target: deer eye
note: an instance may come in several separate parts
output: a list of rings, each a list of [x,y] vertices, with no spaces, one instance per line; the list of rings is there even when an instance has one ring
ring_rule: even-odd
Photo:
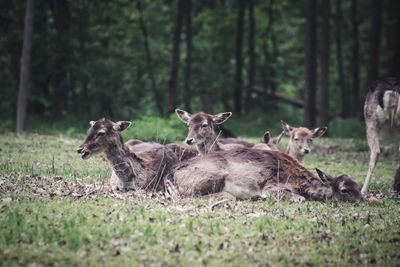
[[[308,142],[311,143],[314,141],[312,139],[308,139]]]
[[[299,138],[294,138],[295,141],[299,141]]]
[[[347,193],[350,191],[346,188],[344,188],[340,190],[342,194],[343,193]]]

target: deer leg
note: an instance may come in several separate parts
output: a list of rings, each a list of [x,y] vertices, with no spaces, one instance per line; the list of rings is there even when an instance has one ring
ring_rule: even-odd
[[[399,167],[396,172],[394,178],[393,188],[399,195],[400,193],[400,167]]]
[[[231,199],[233,200],[237,198],[233,195],[227,192],[219,192],[217,193],[213,193],[201,196],[201,198],[205,199],[220,198],[224,198]]]
[[[378,131],[376,125],[368,125],[367,123],[367,135],[368,143],[370,151],[370,157],[367,175],[365,179],[365,181],[361,191],[362,195],[365,195],[368,191],[368,186],[380,154],[380,150],[379,141]]]

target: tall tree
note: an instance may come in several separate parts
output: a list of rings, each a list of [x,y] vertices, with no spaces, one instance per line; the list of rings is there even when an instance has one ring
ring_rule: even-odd
[[[138,1],[136,4],[139,14],[139,27],[141,30],[143,37],[143,43],[145,52],[147,69],[150,80],[155,102],[159,113],[162,116],[164,113],[163,109],[163,105],[161,93],[158,88],[156,82],[155,75],[154,77],[153,61],[150,49],[148,33],[145,21],[143,17],[143,5],[141,1]]]
[[[177,94],[177,88],[178,72],[180,60],[180,38],[181,36],[184,17],[185,5],[185,0],[177,0],[177,11],[175,19],[174,31],[173,36],[173,41],[171,69],[170,76],[168,84],[168,113],[171,113],[175,111],[177,100],[176,102]]]
[[[185,108],[187,111],[191,111],[191,72],[192,56],[191,58],[192,50],[192,0],[186,0],[186,18],[185,22],[186,50],[186,56],[184,74],[184,100]]]
[[[17,106],[17,111],[16,132],[20,132],[24,130],[26,122],[27,106],[28,102],[29,90],[30,72],[31,58],[32,38],[33,30],[34,4],[34,0],[26,0],[26,7],[24,25],[24,33],[23,46],[21,60],[19,86]]]
[[[400,44],[400,17],[397,12],[396,20],[394,28],[394,37],[395,35],[394,45],[392,50],[394,53],[391,66],[391,75],[398,77],[400,76],[400,48],[399,50]],[[394,5],[396,11],[400,10],[400,2],[398,1],[394,1]]]
[[[237,115],[241,116],[242,106],[242,95],[243,79],[242,75],[243,59],[243,42],[244,22],[245,0],[238,0],[237,15],[236,41],[236,47],[235,54],[236,64],[234,90],[234,110]]]
[[[251,91],[252,90],[254,86],[255,74],[255,27],[254,6],[254,0],[248,0],[248,18],[249,24],[248,45],[248,56],[249,60],[248,79],[248,83],[246,95],[246,110],[248,113],[250,105],[249,107]]]
[[[341,0],[336,0],[336,27],[336,51],[338,71],[339,81],[341,104],[341,117],[348,117],[349,113],[349,100],[350,96],[347,92],[347,90],[344,75],[343,65],[342,48],[342,35],[341,31],[342,25],[342,17],[341,15],[342,11],[341,4]]]
[[[330,32],[330,0],[323,0],[322,3],[322,14],[321,33],[320,52],[321,50],[320,59],[321,64],[320,93],[320,126],[327,126],[329,117],[329,66],[330,44],[329,36]]]
[[[353,100],[352,105],[353,115],[357,115],[359,112],[360,101],[359,90],[359,68],[360,70],[359,63],[359,35],[358,22],[359,24],[358,17],[358,11],[357,0],[351,0],[351,21],[352,27],[352,57],[351,64],[352,86],[353,93],[352,96]]]
[[[316,121],[316,0],[306,0],[306,39],[305,72],[305,125],[308,127],[315,127]]]
[[[379,70],[379,64],[381,36],[382,12],[382,0],[370,0],[371,18],[370,34],[368,58],[367,71],[366,81],[365,88],[367,88],[372,82],[378,78]]]
[[[67,0],[53,0],[50,1],[53,14],[54,18],[54,22],[57,33],[56,48],[56,59],[54,64],[53,83],[56,90],[53,99],[53,109],[56,114],[60,114],[67,109],[68,94],[70,87],[68,80],[68,72],[71,54],[70,47],[70,38],[69,34],[70,28],[70,14],[69,5]]]

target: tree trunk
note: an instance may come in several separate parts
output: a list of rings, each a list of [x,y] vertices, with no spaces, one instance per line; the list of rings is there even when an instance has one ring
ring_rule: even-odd
[[[150,79],[151,85],[153,92],[154,96],[154,100],[156,104],[160,116],[163,116],[164,114],[161,92],[159,90],[157,86],[154,74],[153,64],[152,57],[149,45],[147,28],[143,17],[143,9],[142,2],[138,0],[137,4],[137,8],[139,12],[139,26],[142,32],[143,38],[143,45],[144,45],[146,61],[148,74]]]
[[[392,76],[399,77],[400,75],[400,26],[400,17],[397,13],[396,19],[396,23],[394,29],[394,35],[395,37],[393,49],[392,49],[394,52],[392,64],[392,68],[391,72]],[[400,5],[399,1],[395,1],[394,5],[395,5],[397,11],[400,10]]]
[[[330,20],[330,0],[323,0],[322,3],[322,8],[321,39],[321,45],[320,49],[321,53],[320,58],[321,65],[320,94],[320,126],[327,126],[329,117],[329,66],[330,44],[329,38],[330,28],[329,24]]]
[[[316,121],[316,0],[307,0],[306,11],[306,42],[305,75],[305,125],[310,128],[315,127]]]
[[[51,5],[54,17],[54,22],[57,33],[57,41],[56,39],[57,47],[55,64],[54,68],[53,83],[55,87],[55,92],[53,102],[53,109],[55,113],[60,115],[67,109],[68,97],[68,91],[70,90],[70,86],[67,79],[67,75],[69,67],[69,59],[71,55],[70,46],[70,39],[69,35],[70,23],[70,15],[68,1],[66,0],[51,0]]]
[[[236,114],[240,116],[241,114],[242,107],[241,103],[242,99],[242,92],[243,80],[242,76],[243,58],[243,51],[242,53],[243,41],[244,21],[245,1],[243,0],[238,0],[237,28],[236,37],[236,50],[235,54],[236,62],[235,81],[234,86],[234,110]]]
[[[17,107],[17,111],[16,132],[18,133],[24,130],[26,123],[27,105],[29,93],[30,70],[31,58],[32,37],[33,33],[33,27],[34,5],[34,0],[26,0],[26,8],[24,26],[24,36],[22,54],[21,58],[20,77]]]
[[[353,101],[352,105],[353,115],[358,115],[359,111],[360,102],[359,89],[359,40],[358,17],[357,0],[351,0],[351,12],[352,34],[352,52],[351,71],[352,79]]]
[[[369,46],[369,54],[368,52],[369,58],[367,68],[367,74],[365,88],[367,88],[372,82],[378,78],[379,70],[379,57],[381,37],[382,12],[382,4],[381,0],[371,0],[370,3],[371,15],[372,19],[371,22]]]
[[[185,62],[184,81],[184,100],[185,110],[190,112],[191,110],[191,63],[192,57],[191,59],[192,47],[192,0],[186,0],[186,58]]]
[[[341,101],[341,116],[345,118],[348,117],[349,111],[349,99],[350,95],[345,93],[347,93],[347,92],[344,75],[343,66],[342,48],[341,31],[342,22],[341,13],[342,12],[341,7],[341,0],[336,0],[336,47],[337,51],[336,51],[338,71],[339,78],[339,82]]]
[[[180,58],[180,39],[181,35],[184,16],[185,4],[185,0],[177,0],[177,12],[175,20],[175,24],[173,38],[172,58],[171,67],[171,71],[169,80],[168,85],[168,113],[171,113],[175,111],[177,100],[176,102],[177,92],[177,87],[178,73]]]
[[[249,29],[248,42],[249,48],[248,53],[249,60],[248,79],[248,83],[246,95],[246,110],[248,113],[250,106],[249,104],[250,102],[251,91],[254,86],[255,74],[255,28],[254,7],[254,0],[248,0],[248,11]]]

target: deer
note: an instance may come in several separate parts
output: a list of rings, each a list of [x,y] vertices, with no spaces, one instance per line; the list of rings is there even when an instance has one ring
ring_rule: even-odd
[[[369,87],[364,104],[364,118],[366,126],[366,133],[370,156],[367,174],[362,189],[362,194],[365,195],[368,193],[368,187],[374,170],[379,158],[381,151],[380,142],[398,145],[400,140],[400,78],[387,77],[377,80]],[[396,186],[396,178],[398,176],[396,173],[395,178],[394,189],[398,192],[400,192],[400,186]]]
[[[277,136],[272,138],[268,130],[262,136],[260,141],[261,142],[256,144],[248,142],[247,141],[235,138],[223,138],[218,141],[222,144],[238,144],[244,147],[251,148],[263,149],[268,150],[279,150],[278,148],[278,144],[279,144],[283,136],[283,132]]]
[[[203,112],[199,112],[193,115],[186,111],[177,109],[175,111],[179,119],[188,126],[188,134],[185,140],[185,143],[191,146],[195,146],[201,156],[215,151],[225,150],[237,147],[241,147],[241,144],[221,144],[218,139],[219,135],[215,135],[219,125],[221,125],[225,122],[231,117],[232,113],[230,112],[225,112],[214,115],[208,114]]]
[[[305,156],[311,152],[313,138],[317,138],[322,136],[326,131],[328,127],[319,127],[312,130],[304,127],[293,127],[281,120],[282,127],[285,134],[289,139],[288,145],[286,149],[286,153],[296,159],[300,162],[302,162]]]
[[[182,197],[219,197],[239,199],[263,199],[269,191],[280,189],[288,193],[293,201],[300,202],[307,200],[323,201],[329,199],[353,202],[363,200],[361,193],[361,187],[350,176],[342,175],[334,178],[317,169],[318,177],[301,165],[299,161],[280,151],[264,150],[248,148],[237,148],[229,150],[212,152],[201,157],[196,157],[180,163],[175,166],[172,177],[169,181],[168,190]]]
[[[158,143],[148,143],[137,140],[131,140],[124,143],[121,133],[131,125],[131,121],[120,121],[114,122],[107,119],[103,118],[96,121],[91,121],[86,137],[83,143],[78,147],[77,151],[81,156],[81,158],[85,160],[97,154],[104,153],[109,163],[112,170],[110,181],[111,188],[114,190],[128,191],[127,190],[143,189],[147,191],[164,191],[164,179],[170,172],[173,166],[178,160],[172,150]]]
[[[215,132],[219,125],[221,125],[232,116],[232,112],[226,112],[213,115],[202,112],[197,113],[193,115],[186,111],[178,109],[176,109],[176,113],[179,119],[188,126],[189,131],[186,140],[185,138],[185,143],[189,145],[196,145],[199,155],[204,155],[214,151],[227,150],[242,147],[254,147],[260,149],[273,150],[277,150],[277,144],[280,142],[282,135],[272,138],[271,139],[270,134],[268,131],[262,136],[261,143],[257,144],[250,143],[246,141],[234,138],[227,138],[219,139]],[[184,160],[196,156],[193,150],[183,148],[172,143],[170,146],[181,155]]]

